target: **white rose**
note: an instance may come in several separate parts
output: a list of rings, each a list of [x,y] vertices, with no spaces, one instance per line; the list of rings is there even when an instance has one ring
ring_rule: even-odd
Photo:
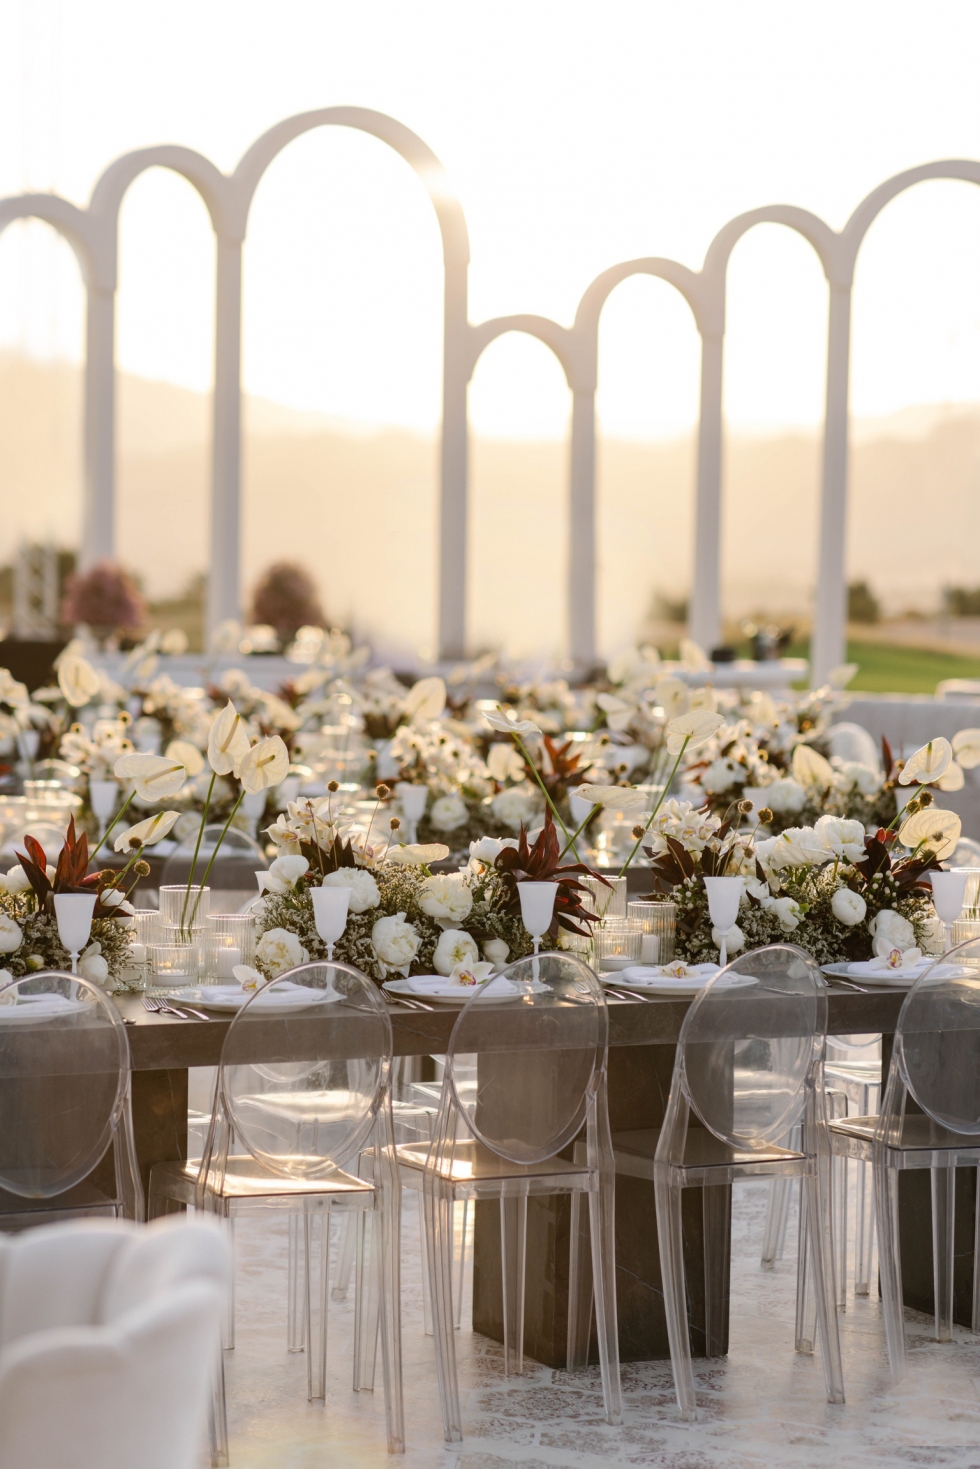
[[[78,970],[82,977],[95,985],[104,986],[109,979],[109,972],[108,963],[101,953],[101,946],[97,940],[88,946],[79,959],[78,964]]]
[[[772,898],[763,901],[763,907],[773,912],[785,932],[790,932],[798,928],[801,920],[799,904],[793,899],[787,896]]]
[[[273,893],[282,894],[294,889],[296,881],[309,870],[309,861],[300,855],[284,855],[276,858],[271,865],[265,880],[265,890]]]
[[[448,976],[457,965],[471,966],[479,961],[479,951],[475,941],[465,930],[447,929],[441,935],[435,950],[433,961],[435,971],[442,975]]]
[[[517,840],[512,838],[496,839],[485,835],[478,840],[470,843],[469,850],[471,860],[476,859],[488,865],[492,865],[499,854],[505,847],[517,847]]]
[[[768,855],[768,867],[773,871],[800,866],[825,864],[829,859],[830,853],[814,828],[805,827],[797,828],[790,827],[775,839]]]
[[[864,841],[865,833],[863,824],[859,821],[846,819],[830,815],[826,815],[819,818],[814,829],[817,835],[830,852],[851,862],[861,861],[865,855]]]
[[[867,906],[865,900],[858,894],[846,887],[841,887],[832,895],[831,906],[834,917],[840,922],[848,926],[854,926],[862,922],[866,916]]]
[[[729,957],[743,949],[745,945],[744,934],[738,925],[733,925],[724,936],[721,930],[713,927],[711,931],[712,942],[720,952],[722,938],[725,938],[727,952]]]
[[[15,895],[28,891],[31,885],[26,873],[19,863],[8,870],[5,876],[5,888],[8,893]]]
[[[0,953],[6,954],[15,952],[20,947],[23,940],[23,933],[18,924],[6,914],[0,913]]]
[[[375,879],[370,872],[362,868],[345,868],[324,875],[321,886],[326,887],[347,887],[350,891],[349,912],[355,914],[363,913],[379,904],[380,900],[380,893]]]
[[[420,936],[412,925],[406,921],[404,912],[378,919],[373,926],[371,936],[375,951],[381,963],[391,968],[407,971],[417,953],[421,943]]]
[[[420,891],[419,904],[423,912],[438,921],[448,920],[456,926],[467,918],[473,906],[472,893],[460,874],[437,874],[426,879]]]
[[[453,793],[434,800],[430,813],[430,824],[438,831],[447,832],[455,830],[467,823],[469,816],[467,806],[460,795]]]
[[[795,780],[787,777],[779,779],[760,789],[760,795],[764,797],[766,806],[776,814],[785,815],[793,814],[802,810],[806,803],[806,793],[803,786]]]
[[[498,793],[492,800],[491,809],[494,817],[504,825],[515,832],[530,819],[534,808],[533,798],[527,790],[519,787],[512,787]]]
[[[876,954],[882,956],[896,948],[904,952],[915,945],[915,932],[912,924],[895,910],[885,909],[878,913],[872,920],[869,926],[874,938],[874,949]]]
[[[256,957],[265,968],[275,977],[309,960],[309,954],[300,943],[296,935],[283,928],[274,928],[263,933],[256,947]]]

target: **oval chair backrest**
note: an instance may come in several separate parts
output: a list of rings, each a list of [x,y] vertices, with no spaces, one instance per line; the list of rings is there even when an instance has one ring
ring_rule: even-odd
[[[815,961],[793,945],[777,944],[742,955],[718,974],[696,996],[683,1022],[678,1044],[677,1066],[685,1095],[700,1121],[717,1137],[735,1148],[753,1150],[779,1142],[803,1114],[806,1082],[816,1056],[822,1051],[827,1025],[826,987]]]
[[[130,1055],[125,1027],[115,1005],[100,989],[78,976],[58,971],[46,971],[13,981],[0,989],[0,1189],[27,1199],[53,1199],[84,1180],[104,1157],[113,1136],[128,1090]]]
[[[517,960],[468,999],[455,1024],[447,1054],[447,1080],[457,1106],[475,1137],[498,1156],[519,1164],[540,1163],[558,1154],[580,1131],[600,1074],[604,1072],[608,1037],[608,1015],[603,990],[592,968],[572,954],[557,951]]]
[[[912,986],[903,1004],[896,1031],[895,1054],[903,1082],[922,1110],[942,1125],[960,1134],[980,1134],[980,941],[972,940],[949,951]]]
[[[393,1044],[391,1025],[385,1002],[376,984],[352,965],[314,961],[284,973],[254,995],[232,1021],[222,1049],[219,1085],[223,1107],[238,1137],[258,1161],[284,1177],[315,1179],[355,1156],[371,1134],[379,1104],[390,1079]]]

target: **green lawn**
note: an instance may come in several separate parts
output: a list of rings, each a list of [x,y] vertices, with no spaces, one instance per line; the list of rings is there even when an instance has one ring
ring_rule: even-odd
[[[849,642],[847,646],[847,661],[857,663],[860,669],[848,686],[849,691],[885,692],[934,693],[938,681],[953,678],[980,678],[980,659],[914,648],[877,643]],[[808,644],[799,644],[790,650],[790,656],[808,656]]]

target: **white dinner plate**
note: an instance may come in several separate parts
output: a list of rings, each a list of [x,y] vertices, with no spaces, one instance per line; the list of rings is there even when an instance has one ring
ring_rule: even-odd
[[[237,985],[216,985],[189,989],[176,988],[168,992],[168,998],[178,1005],[182,1002],[225,1013],[237,1013],[257,994],[256,1007],[275,1011],[306,1008],[312,1005],[329,1004],[344,997],[333,989],[320,990],[298,985],[286,987],[267,993],[241,990]]]
[[[481,986],[450,986],[443,976],[414,976],[410,979],[389,980],[384,982],[383,989],[390,994],[450,1006],[461,1006],[469,1000],[477,989],[481,989],[495,980],[499,980],[499,976],[492,976]],[[550,987],[539,981],[517,985],[508,980],[496,985],[493,994],[485,997],[491,1002],[509,999],[513,995],[532,992],[541,993]],[[503,987],[504,982],[511,988],[505,991]]]
[[[62,996],[45,994],[34,996],[20,996],[16,1004],[0,1005],[0,1025],[37,1023],[43,1020],[69,1017],[78,1014],[91,1006],[91,1000],[72,999]]]
[[[831,977],[847,978],[864,985],[908,990],[926,972],[930,965],[921,965],[910,971],[873,969],[869,968],[869,960],[821,965],[821,971]],[[934,971],[937,978],[971,973],[972,971],[953,965],[944,965]]]
[[[605,985],[633,992],[666,997],[694,997],[719,971],[717,964],[704,964],[690,967],[697,970],[697,974],[686,977],[677,977],[666,973],[658,966],[631,966],[617,974],[604,974],[600,977]],[[725,977],[724,988],[743,988],[756,985],[759,981],[753,976],[734,974]]]

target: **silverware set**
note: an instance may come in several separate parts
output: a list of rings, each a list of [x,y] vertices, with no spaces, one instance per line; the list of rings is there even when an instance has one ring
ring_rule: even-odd
[[[211,1016],[201,1011],[185,1005],[179,1006],[172,1005],[168,1000],[154,998],[144,995],[142,1001],[144,1008],[151,1013],[167,1014],[185,1020],[193,1018],[202,1021],[210,1021]]]
[[[652,1003],[656,997],[647,995],[634,991],[624,991],[613,988],[607,984],[604,988],[607,994],[622,1000],[639,1001],[646,1003]]]
[[[384,994],[389,1004],[397,1004],[410,1009],[430,1012],[434,1011],[435,1007],[420,1000],[400,995],[395,996],[390,994],[386,991],[382,991]]]

